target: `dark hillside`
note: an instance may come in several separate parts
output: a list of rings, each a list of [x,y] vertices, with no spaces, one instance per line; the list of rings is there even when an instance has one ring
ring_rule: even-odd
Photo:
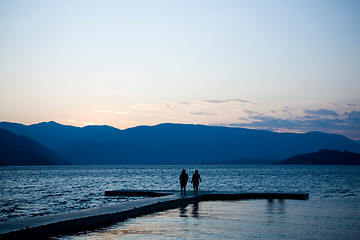
[[[350,152],[346,151],[330,150],[325,149],[314,153],[303,154],[291,157],[281,162],[281,164],[307,165],[360,165],[360,154]]]
[[[0,165],[46,165],[65,164],[69,164],[65,159],[46,147],[25,136],[20,136],[16,135],[9,131],[0,128]]]

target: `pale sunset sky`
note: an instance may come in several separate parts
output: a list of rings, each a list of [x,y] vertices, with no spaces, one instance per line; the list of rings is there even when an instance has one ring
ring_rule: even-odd
[[[51,121],[73,126],[98,125],[108,125],[123,129],[140,125],[153,125],[166,122],[228,126],[270,130],[280,132],[298,132],[319,131],[342,134],[353,139],[360,139],[360,1],[344,0],[255,1],[197,0],[188,1],[164,0],[125,1],[115,0],[94,1],[90,0],[0,0],[0,120],[28,124]]]

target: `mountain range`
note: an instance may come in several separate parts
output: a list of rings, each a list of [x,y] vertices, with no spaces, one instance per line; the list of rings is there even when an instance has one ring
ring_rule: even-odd
[[[360,153],[360,145],[354,141],[341,135],[318,132],[301,133],[278,133],[269,131],[227,127],[168,123],[154,126],[142,126],[121,130],[108,126],[94,126],[78,127],[63,125],[53,122],[46,122],[30,125],[26,125],[15,123],[1,122],[0,127],[19,135],[23,135],[31,138],[67,159],[72,164],[188,164],[211,163],[271,163],[278,162],[295,155],[314,152],[324,149],[332,149]]]

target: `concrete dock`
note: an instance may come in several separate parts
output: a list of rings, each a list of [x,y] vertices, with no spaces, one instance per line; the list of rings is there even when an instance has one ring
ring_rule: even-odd
[[[262,199],[287,199],[306,200],[310,197],[308,193],[264,193],[220,192],[209,192],[201,191],[195,196],[192,191],[188,191],[186,195],[181,195],[179,191],[166,191],[162,190],[150,191],[126,190],[120,190],[116,191],[106,191],[105,196],[145,196],[146,198],[94,208],[58,214],[48,215],[16,220],[10,220],[0,224],[0,239],[45,239],[51,237],[73,233],[85,230],[93,229],[131,218],[156,212],[172,209],[189,204],[202,201],[227,200]]]

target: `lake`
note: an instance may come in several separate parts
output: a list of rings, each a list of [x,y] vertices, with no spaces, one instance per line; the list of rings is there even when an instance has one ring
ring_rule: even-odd
[[[293,200],[275,201],[259,200],[201,202],[197,205],[190,205],[117,223],[107,228],[81,233],[71,236],[62,236],[61,239],[198,239],[225,239],[229,238],[252,239],[359,239],[360,233],[360,166],[293,166],[271,165],[191,165],[187,166],[167,165],[153,166],[50,166],[28,167],[0,167],[0,198],[1,210],[0,221],[71,211],[105,205],[110,203],[134,200],[136,198],[114,197],[104,197],[104,190],[131,189],[159,189],[166,190],[179,189],[178,177],[183,167],[191,175],[197,168],[203,180],[198,189],[205,190],[256,192],[310,192],[310,199],[306,201]]]

